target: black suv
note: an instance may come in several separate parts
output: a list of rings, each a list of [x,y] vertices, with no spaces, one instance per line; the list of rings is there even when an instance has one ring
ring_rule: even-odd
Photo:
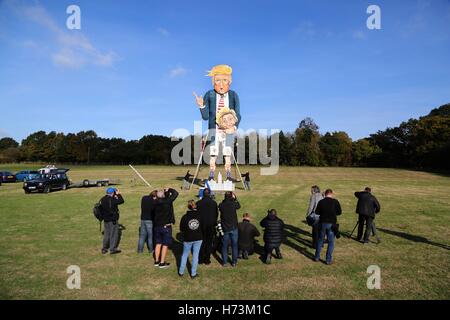
[[[70,183],[66,173],[70,169],[53,169],[49,173],[41,174],[37,177],[31,180],[24,182],[23,187],[24,190],[27,194],[35,191],[43,193],[49,193],[50,191],[55,189],[66,190]]]

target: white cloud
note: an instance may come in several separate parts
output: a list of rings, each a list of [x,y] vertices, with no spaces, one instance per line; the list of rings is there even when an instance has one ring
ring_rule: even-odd
[[[170,78],[174,78],[182,76],[186,74],[188,70],[180,66],[177,67],[170,70],[169,75]]]
[[[78,30],[71,30],[65,29],[65,23],[62,24],[63,27],[59,26],[46,10],[45,8],[37,4],[21,6],[14,1],[9,1],[9,6],[13,8],[18,14],[33,22],[42,26],[54,35],[54,40],[58,48],[55,52],[51,54],[51,58],[54,64],[61,67],[78,68],[88,64],[107,67],[113,65],[119,58],[117,54],[113,51],[103,52],[96,48],[89,39]],[[26,46],[37,45],[32,40],[28,40],[23,44]]]
[[[160,34],[166,37],[170,35],[170,32],[166,29],[161,27],[160,26],[157,30],[159,34]]]
[[[353,38],[359,40],[363,40],[367,39],[367,35],[362,31],[360,30],[356,30],[358,31],[354,31],[352,35]]]
[[[85,64],[85,60],[80,56],[76,54],[75,54],[73,50],[69,48],[62,48],[59,52],[52,54],[52,60],[54,64],[58,66],[72,68],[76,68],[81,66]]]

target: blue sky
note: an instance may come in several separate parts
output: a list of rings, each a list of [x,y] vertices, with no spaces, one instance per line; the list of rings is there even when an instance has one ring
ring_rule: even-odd
[[[320,132],[345,130],[355,140],[410,118],[427,114],[432,108],[450,102],[450,0],[344,1],[266,1],[225,1],[222,6],[212,1],[169,1],[58,0],[48,1],[0,0],[0,107],[1,113],[0,136],[10,136],[19,141],[37,130],[66,132],[94,129],[100,136],[136,139],[150,133],[169,135],[178,127],[193,131],[193,121],[201,118],[191,92],[203,93],[212,87],[210,79],[204,75],[211,66],[225,63],[234,67],[232,89],[238,92],[241,101],[242,129],[280,129],[293,132],[303,118],[312,117],[320,127]],[[81,30],[67,30],[66,25],[66,7],[76,3],[81,9]],[[382,30],[370,30],[366,28],[367,8],[371,3],[381,7]]]

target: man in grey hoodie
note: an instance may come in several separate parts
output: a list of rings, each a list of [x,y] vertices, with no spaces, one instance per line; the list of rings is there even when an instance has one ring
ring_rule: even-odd
[[[306,215],[307,219],[308,217],[309,216],[314,217],[316,221],[314,223],[312,226],[312,248],[316,248],[317,243],[319,235],[319,227],[318,218],[319,218],[315,213],[315,212],[318,202],[324,198],[320,191],[320,188],[315,185],[311,187],[311,194],[309,204]]]

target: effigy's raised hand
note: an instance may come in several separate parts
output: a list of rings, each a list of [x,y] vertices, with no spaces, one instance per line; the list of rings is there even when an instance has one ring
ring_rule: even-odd
[[[195,98],[196,102],[199,107],[203,107],[204,105],[203,97],[201,96],[197,96],[197,95],[194,91],[193,94]]]

